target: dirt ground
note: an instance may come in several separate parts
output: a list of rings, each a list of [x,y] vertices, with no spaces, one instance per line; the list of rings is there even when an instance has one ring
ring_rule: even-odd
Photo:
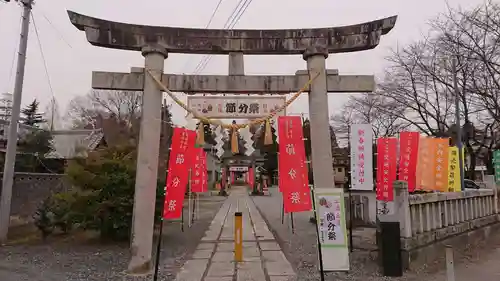
[[[38,233],[25,229],[18,229],[18,233],[13,233],[14,238],[8,245],[0,247],[0,281],[15,281],[28,280],[45,281],[104,280],[108,281],[119,280],[150,280],[151,276],[140,278],[128,276],[124,273],[130,256],[128,243],[115,243],[111,242],[103,243],[95,239],[95,233],[76,233],[71,235],[52,237],[42,243]],[[184,261],[195,249],[200,239],[223,202],[226,198],[213,196],[200,199],[198,218],[190,228],[186,224],[182,232],[180,222],[164,222],[159,280],[173,280]]]

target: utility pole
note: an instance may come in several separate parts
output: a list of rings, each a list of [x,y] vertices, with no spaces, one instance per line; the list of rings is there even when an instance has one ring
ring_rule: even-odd
[[[463,147],[462,140],[462,129],[460,123],[460,93],[458,88],[457,75],[457,58],[454,56],[452,59],[452,64],[453,84],[455,95],[455,115],[456,131],[457,129],[456,136],[456,140],[459,153],[459,160],[460,178],[461,188],[462,192],[465,188],[464,179],[464,160],[463,158],[464,154],[462,151]]]
[[[5,160],[0,205],[0,244],[6,243],[10,219],[11,204],[13,183],[14,177],[14,171],[17,149],[18,127],[22,97],[23,82],[24,78],[26,55],[29,30],[29,22],[33,1],[34,0],[19,0],[23,7],[22,26],[21,30],[17,66],[13,99],[12,111],[8,134],[7,145],[7,151]]]

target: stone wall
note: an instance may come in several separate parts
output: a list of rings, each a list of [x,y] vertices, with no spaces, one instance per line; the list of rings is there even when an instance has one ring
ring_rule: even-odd
[[[500,220],[497,195],[494,185],[490,185],[488,189],[473,190],[469,191],[420,194],[409,195],[406,182],[396,181],[394,185],[395,194],[394,203],[395,211],[386,215],[380,216],[381,220],[389,222],[399,222],[400,229],[402,264],[405,269],[420,265],[424,263],[429,264],[444,253],[444,245],[452,245],[456,251],[461,251],[470,245],[474,245],[478,241],[486,239],[492,230],[500,229]]]
[[[420,240],[412,239],[402,238],[402,248],[403,268],[408,269],[416,269],[423,264],[430,264],[443,256],[445,252],[445,246],[450,246],[456,251],[461,252],[470,247],[474,247],[481,241],[486,241],[492,234],[496,234],[500,229],[500,219],[498,215],[491,215],[489,216],[476,219],[468,222],[464,222],[428,233],[424,236],[420,236]]]
[[[11,216],[18,216],[22,218],[31,219],[36,210],[43,200],[48,197],[53,193],[63,191],[67,189],[67,185],[64,180],[64,174],[27,173],[16,173],[12,193]]]

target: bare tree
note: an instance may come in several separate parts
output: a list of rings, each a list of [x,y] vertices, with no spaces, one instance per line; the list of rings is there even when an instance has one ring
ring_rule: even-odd
[[[95,124],[96,116],[113,116],[120,120],[126,121],[132,123],[140,117],[142,101],[142,92],[126,91],[113,91],[93,90],[85,96],[79,96],[70,101],[68,112],[68,116],[73,120],[75,126],[78,127],[90,124]]]
[[[391,65],[387,69],[384,79],[379,83],[377,93],[385,98],[385,101],[390,104],[389,110],[382,108],[380,110],[397,117],[405,121],[414,128],[425,134],[438,136],[443,134],[448,131],[450,122],[454,118],[453,98],[451,94],[453,92],[447,84],[443,84],[440,80],[429,74],[430,69],[435,73],[442,73],[445,69],[439,52],[435,47],[432,40],[426,39],[394,52],[388,59]]]
[[[474,9],[467,11],[450,9],[446,14],[432,22],[433,28],[441,33],[439,39],[441,49],[445,50],[457,59],[460,68],[458,82],[460,90],[461,108],[466,133],[463,141],[470,159],[470,171],[469,176],[474,180],[476,160],[481,159],[491,173],[493,172],[492,157],[493,149],[500,149],[500,137],[498,133],[500,126],[500,19],[500,5],[489,1]]]
[[[492,148],[500,146],[500,142],[496,133],[500,127],[499,122],[500,105],[500,7],[492,2],[488,2],[471,11],[451,10],[431,22],[432,31],[428,37],[394,52],[388,59],[390,66],[387,70],[384,78],[379,84],[378,93],[391,104],[390,109],[378,108],[404,120],[414,128],[427,135],[456,137],[455,110],[455,98],[459,99],[460,111],[464,134],[463,139],[470,160],[469,177],[473,179],[477,159],[483,158],[486,165],[490,162],[487,158],[491,157]],[[457,61],[456,73],[452,71],[451,62],[452,58]],[[452,81],[455,75],[458,83],[457,95]]]
[[[449,9],[448,13],[437,19],[432,22],[432,27],[441,33],[440,41],[442,49],[446,49],[450,54],[455,56],[459,61],[461,65],[467,69],[472,79],[463,80],[461,86],[466,93],[475,96],[475,106],[479,106],[480,111],[487,113],[498,122],[500,118],[500,22],[500,5],[489,1],[474,9],[467,11]]]
[[[388,99],[380,95],[374,94],[364,94],[359,96],[352,96],[339,114],[331,117],[335,131],[340,139],[347,139],[349,132],[349,128],[352,124],[359,123],[371,124],[373,132],[375,138],[387,136],[393,136],[407,127],[407,123],[402,120],[399,116],[401,114],[393,114],[392,112],[399,109],[398,107],[394,107]]]
[[[349,135],[350,126],[355,123],[354,116],[354,112],[352,102],[350,99],[344,106],[341,111],[337,114],[330,117],[331,121],[331,126],[335,132],[337,139],[343,142],[348,141]]]
[[[46,122],[48,123],[44,124],[46,130],[55,130],[62,129],[64,126],[63,121],[60,115],[59,104],[58,106],[57,100],[53,97],[45,108],[43,115],[44,115],[44,119],[48,121]]]

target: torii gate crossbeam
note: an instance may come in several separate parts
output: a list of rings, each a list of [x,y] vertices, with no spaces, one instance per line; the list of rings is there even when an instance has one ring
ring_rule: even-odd
[[[301,87],[306,84],[309,79],[309,75],[307,71],[298,71],[295,75],[264,76],[250,75],[188,75],[162,74],[162,80],[171,92],[183,92],[189,94],[203,93],[206,94],[260,94],[266,93],[279,94],[288,94],[299,91]],[[143,91],[144,80],[144,68],[137,67],[133,67],[130,73],[106,72],[94,71],[92,75],[92,88],[97,89],[110,90]],[[327,70],[327,91],[330,93],[353,93],[372,92],[375,85],[374,76],[370,75],[338,75],[338,70]],[[309,92],[308,88],[305,92]]]

